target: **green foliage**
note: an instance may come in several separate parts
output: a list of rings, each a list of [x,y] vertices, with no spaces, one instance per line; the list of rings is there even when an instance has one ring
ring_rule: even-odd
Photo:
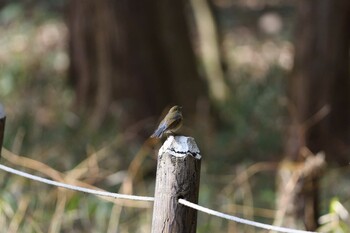
[[[284,94],[285,73],[279,69],[275,68],[268,73],[268,75],[264,80],[257,82],[244,78],[235,81],[232,85],[232,95],[228,103],[223,106],[221,113],[226,122],[224,127],[220,131],[217,136],[217,148],[224,148],[219,152],[225,156],[230,157],[232,162],[244,160],[253,161],[261,160],[261,161],[281,158],[283,126],[285,115],[285,106],[283,102]]]
[[[321,216],[320,221],[321,226],[319,229],[320,232],[329,233],[345,233],[350,231],[350,216],[348,211],[339,200],[338,198],[333,198],[330,202],[329,209],[329,213],[325,214],[326,215]]]

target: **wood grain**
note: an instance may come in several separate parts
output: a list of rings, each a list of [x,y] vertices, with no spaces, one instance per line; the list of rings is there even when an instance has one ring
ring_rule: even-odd
[[[164,153],[159,154],[158,158],[155,197],[152,226],[152,233],[196,233],[197,211],[182,205],[178,203],[178,199],[182,198],[194,203],[198,203],[198,195],[200,176],[200,168],[201,160],[194,157],[193,152],[189,151],[185,155],[183,151],[177,157],[174,148],[171,148],[173,144],[169,143],[169,148],[161,150]],[[193,139],[191,140],[181,140],[189,143],[193,142],[195,144]],[[172,139],[176,141],[180,138],[184,138],[185,137],[180,136]],[[193,148],[192,144],[186,148]],[[196,145],[197,151],[199,151]]]

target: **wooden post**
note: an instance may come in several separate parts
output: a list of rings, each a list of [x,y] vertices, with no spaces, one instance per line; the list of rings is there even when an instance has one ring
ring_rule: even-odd
[[[198,195],[200,176],[200,170],[201,158],[199,150],[193,138],[182,136],[170,136],[164,143],[159,151],[158,158],[155,193],[155,198],[153,212],[152,229],[152,233],[196,233],[197,211],[191,208],[185,206],[179,203],[177,199],[182,198],[194,203],[198,203]]]
[[[4,131],[5,127],[5,123],[6,117],[5,112],[1,104],[0,105],[0,158],[1,156],[1,152],[3,141]]]

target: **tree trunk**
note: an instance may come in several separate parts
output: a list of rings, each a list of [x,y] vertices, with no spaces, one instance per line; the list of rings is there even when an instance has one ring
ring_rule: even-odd
[[[99,126],[101,121],[110,113],[115,110],[123,116],[122,122],[127,126],[149,116],[159,115],[165,107],[175,103],[183,106],[185,111],[190,115],[194,111],[194,107],[200,97],[208,95],[204,83],[198,76],[195,58],[192,49],[184,9],[184,1],[156,0],[146,2],[129,0],[112,1],[104,0],[99,1],[89,0],[85,1],[71,0],[68,7],[68,23],[71,35],[70,40],[70,54],[71,60],[70,73],[76,92],[76,105],[80,110],[91,114],[91,122],[94,127]]]
[[[350,2],[346,0],[317,0],[313,1],[298,1],[298,9],[297,35],[295,43],[295,59],[294,68],[289,80],[289,93],[291,122],[285,150],[286,160],[280,165],[279,178],[278,210],[284,209],[286,215],[284,219],[293,219],[286,224],[290,227],[296,227],[302,222],[307,230],[315,230],[318,225],[317,220],[319,216],[319,184],[320,172],[311,172],[305,175],[303,171],[307,164],[308,159],[316,159],[316,154],[324,150],[327,161],[335,161],[339,163],[348,162],[350,151],[348,144],[350,137],[350,94],[349,59],[350,25]],[[314,167],[318,171],[325,164],[321,163]],[[283,202],[282,197],[291,196],[290,200]]]
[[[347,145],[350,138],[350,88],[349,65],[350,19],[350,2],[347,0],[318,0],[316,1],[299,1],[298,10],[298,15],[297,36],[295,44],[295,61],[293,73],[290,77],[289,91],[291,104],[295,110],[292,116],[292,120],[301,127],[305,138],[305,144],[314,154],[322,150],[326,152],[327,159],[339,162],[347,162],[350,150]],[[297,154],[287,151],[293,160],[297,160]],[[322,112],[329,112],[329,114],[322,114]]]

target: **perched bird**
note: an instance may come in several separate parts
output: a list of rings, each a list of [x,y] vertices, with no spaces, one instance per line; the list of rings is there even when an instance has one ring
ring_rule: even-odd
[[[151,136],[151,138],[162,138],[164,134],[165,135],[168,136],[168,135],[173,133],[179,129],[182,125],[183,118],[181,110],[183,108],[179,106],[173,106],[169,111],[162,121],[160,123],[158,127]]]

